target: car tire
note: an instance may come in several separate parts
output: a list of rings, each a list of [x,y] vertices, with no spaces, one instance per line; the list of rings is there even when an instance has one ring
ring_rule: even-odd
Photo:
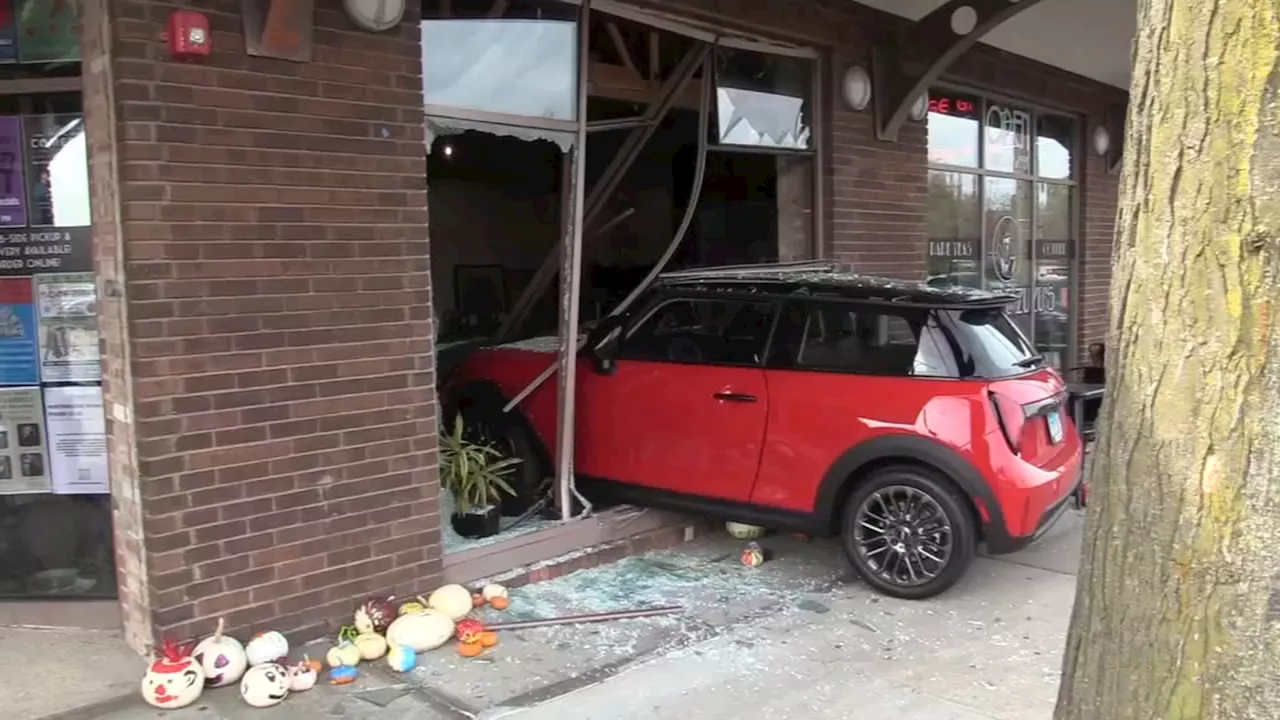
[[[504,497],[499,506],[503,516],[512,517],[522,515],[541,499],[545,493],[544,472],[542,457],[538,451],[537,440],[532,437],[522,418],[513,413],[503,413],[501,407],[491,403],[461,403],[460,408],[466,423],[471,424],[474,420],[481,429],[475,431],[478,439],[494,442],[506,455],[521,459],[507,480],[516,495]],[[467,428],[468,435],[473,431]]]
[[[843,509],[841,541],[844,550],[855,570],[865,582],[880,593],[900,599],[919,600],[937,596],[951,587],[964,575],[976,553],[977,537],[974,517],[966,501],[953,484],[926,469],[912,466],[895,466],[877,470],[859,482],[847,499]]]

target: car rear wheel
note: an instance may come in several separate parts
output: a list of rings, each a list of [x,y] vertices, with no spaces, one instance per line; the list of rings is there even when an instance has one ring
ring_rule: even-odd
[[[866,582],[881,593],[902,599],[926,599],[942,593],[958,581],[971,563],[977,549],[974,521],[963,499],[951,485],[923,469],[903,466],[878,470],[859,484],[849,496],[844,510],[842,541],[844,549],[855,569]]]

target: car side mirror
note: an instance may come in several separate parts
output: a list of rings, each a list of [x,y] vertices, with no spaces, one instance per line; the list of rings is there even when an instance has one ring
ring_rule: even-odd
[[[623,321],[615,317],[608,317],[592,333],[588,342],[587,351],[596,372],[603,375],[612,375],[616,370],[616,359],[620,344],[623,327]]]

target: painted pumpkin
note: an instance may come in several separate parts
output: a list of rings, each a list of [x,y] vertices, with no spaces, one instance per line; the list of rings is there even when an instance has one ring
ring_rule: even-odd
[[[284,666],[276,663],[265,663],[252,666],[247,670],[240,683],[240,693],[245,702],[253,707],[262,708],[274,706],[282,702],[288,696],[290,683],[289,672]]]
[[[478,656],[482,654],[485,649],[478,643],[463,643],[461,642],[457,644],[457,651],[460,656],[469,658]]]
[[[288,668],[288,689],[290,693],[304,692],[314,687],[318,678],[318,672],[311,662],[305,660]]]
[[[499,597],[504,598],[509,598],[509,593],[506,587],[496,583],[492,583],[484,586],[481,593],[483,598],[486,602],[490,602]]]
[[[480,636],[485,630],[484,625],[478,620],[471,618],[467,618],[458,622],[456,626],[456,636],[459,641],[467,644],[479,642]]]
[[[221,687],[233,684],[239,680],[247,668],[248,661],[244,646],[233,637],[223,634],[225,619],[219,618],[214,635],[201,640],[195,647],[193,656],[200,664],[205,677],[205,686],[210,687]]]
[[[171,709],[189,706],[199,698],[204,687],[205,676],[200,662],[191,655],[190,647],[166,641],[159,650],[157,659],[150,665],[141,682],[141,692],[147,703],[158,708]]]
[[[374,598],[368,599],[357,608],[354,613],[355,626],[360,634],[366,634],[373,633],[382,634],[386,632],[387,628],[397,615],[396,608],[392,597],[380,598]]]
[[[275,630],[256,634],[245,647],[248,664],[252,666],[269,663],[279,663],[287,658],[289,651],[289,645],[287,639],[280,633]]]
[[[394,670],[401,672],[407,672],[413,669],[417,663],[417,656],[412,649],[402,646],[394,646],[390,648],[387,657],[388,665]]]
[[[358,676],[358,671],[354,666],[344,665],[333,667],[329,672],[331,685],[344,685],[354,682]]]
[[[390,646],[405,646],[416,652],[424,652],[438,648],[447,642],[455,634],[455,624],[453,620],[442,613],[431,610],[406,614],[396,619],[388,629],[386,638]]]
[[[421,612],[428,609],[428,605],[426,601],[420,597],[414,599],[403,603],[398,607],[397,615],[402,615]]]
[[[743,551],[740,558],[742,563],[749,567],[758,567],[764,563],[765,559],[764,552],[755,542],[749,544]]]
[[[428,605],[431,609],[439,611],[455,622],[466,616],[474,608],[471,592],[461,585],[453,584],[443,586],[431,594],[428,600]]]

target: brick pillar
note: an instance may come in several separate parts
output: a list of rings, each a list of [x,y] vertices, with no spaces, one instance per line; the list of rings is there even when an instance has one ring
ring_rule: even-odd
[[[378,35],[357,30],[342,14],[339,0],[316,0],[313,60],[302,64],[247,56],[238,0],[206,0],[198,4],[213,26],[214,55],[199,63],[172,62],[160,38],[167,15],[180,5],[154,0],[103,0],[84,4],[85,86],[111,466],[121,598],[129,643],[140,650],[158,635],[189,636],[208,632],[219,615],[237,632],[270,628],[307,637],[348,616],[357,599],[374,591],[410,595],[429,589],[439,576],[441,552],[437,506],[435,403],[417,9],[396,30]]]
[[[843,100],[837,86],[847,67],[855,63],[870,68],[869,60],[864,56],[845,55],[833,58],[832,71],[830,139],[831,157],[829,163],[831,190],[830,245],[826,256],[850,263],[858,272],[912,280],[923,280],[926,274],[927,254],[926,204],[927,188],[927,127],[924,123],[909,121],[903,125],[896,143],[876,139],[873,109],[854,113]]]

